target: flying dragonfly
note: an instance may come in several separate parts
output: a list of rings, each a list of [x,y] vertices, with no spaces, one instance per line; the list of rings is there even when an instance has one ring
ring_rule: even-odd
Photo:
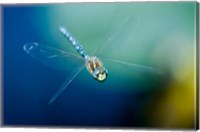
[[[23,46],[24,51],[31,56],[46,65],[53,68],[62,70],[71,69],[68,67],[72,67],[73,69],[70,74],[71,75],[68,75],[64,82],[52,97],[49,102],[49,104],[52,104],[63,92],[72,82],[80,73],[82,70],[86,68],[89,73],[96,81],[100,82],[104,82],[108,77],[112,77],[113,76],[108,76],[109,72],[109,70],[113,70],[111,69],[107,69],[107,68],[98,56],[91,56],[87,54],[83,47],[71,34],[65,27],[61,26],[60,25],[59,29],[61,33],[68,41],[74,48],[78,53],[77,55],[72,53],[42,44],[40,44],[36,42],[28,43]],[[162,73],[159,69],[148,66],[141,65],[125,62],[124,61],[110,58],[105,58],[109,61],[115,63],[115,65],[123,65],[131,70],[131,68],[142,70],[148,72],[155,74],[161,75]],[[102,48],[98,50],[98,54],[99,53],[101,52]],[[118,34],[113,36],[116,37],[120,34]],[[107,46],[106,42],[103,46]],[[62,65],[64,61],[66,65]]]

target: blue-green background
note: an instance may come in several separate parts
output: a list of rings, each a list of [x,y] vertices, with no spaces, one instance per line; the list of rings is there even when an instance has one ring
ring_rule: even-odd
[[[3,6],[3,102],[3,117],[4,125],[53,126],[77,126],[118,127],[122,126],[129,127],[186,128],[194,128],[194,88],[196,37],[196,2],[128,2],[126,3],[80,3],[24,5],[15,5]],[[60,71],[47,67],[24,52],[23,45],[30,42],[37,42],[77,54],[72,47],[59,32],[58,28],[60,25],[65,26],[79,41],[90,55],[95,55],[96,51],[101,50],[100,56],[113,58],[128,62],[133,63],[151,66],[160,69],[164,74],[160,75],[147,72],[143,72],[138,69],[130,69],[126,67],[105,63],[109,71],[108,79],[104,82],[100,83],[95,80],[84,70],[52,105],[48,105],[48,101],[73,69],[68,69],[68,71]],[[184,101],[186,105],[181,105]],[[111,42],[108,43],[110,37]]]

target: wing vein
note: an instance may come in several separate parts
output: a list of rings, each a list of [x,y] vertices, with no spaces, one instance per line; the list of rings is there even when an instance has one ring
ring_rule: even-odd
[[[64,91],[71,83],[79,74],[84,68],[84,64],[81,68],[80,66],[79,69],[75,69],[74,72],[73,72],[66,78],[64,82],[52,97],[49,102],[48,104],[50,105],[51,104],[59,97],[57,96],[60,96]]]
[[[133,67],[131,68],[136,68],[144,71],[149,72],[160,75],[164,74],[163,73],[161,70],[153,67],[142,65],[131,63],[126,62],[119,60],[115,59],[111,59],[109,58],[106,60],[112,61],[112,62],[126,66]]]

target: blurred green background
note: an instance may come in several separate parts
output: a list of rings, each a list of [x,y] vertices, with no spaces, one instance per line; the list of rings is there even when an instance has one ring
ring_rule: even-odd
[[[158,94],[156,101],[152,105],[153,109],[148,112],[148,117],[153,119],[151,122],[153,126],[174,127],[189,127],[194,126],[195,116],[195,105],[196,73],[196,32],[197,2],[140,2],[128,2],[126,3],[90,3],[68,4],[59,4],[51,9],[49,12],[48,23],[44,26],[48,27],[48,31],[42,31],[44,36],[57,36],[48,41],[50,43],[56,42],[65,49],[63,42],[66,40],[60,36],[56,35],[58,31],[58,25],[63,25],[82,43],[87,52],[91,54],[96,49],[103,47],[103,56],[111,56],[118,59],[134,63],[148,65],[157,67],[163,70],[169,76],[166,88],[164,92]],[[108,41],[111,37],[111,42],[105,47],[101,46]],[[40,25],[40,23],[35,23],[36,25]]]

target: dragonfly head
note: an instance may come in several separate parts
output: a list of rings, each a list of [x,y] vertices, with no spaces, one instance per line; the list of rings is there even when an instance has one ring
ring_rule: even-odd
[[[86,59],[86,65],[87,69],[92,76],[97,80],[101,82],[105,80],[107,78],[108,72],[108,71],[104,66],[100,59],[95,56],[90,57],[89,55]]]
[[[97,80],[101,82],[105,80],[107,78],[108,72],[106,68],[104,67],[97,67],[94,69],[93,76],[96,80]]]

